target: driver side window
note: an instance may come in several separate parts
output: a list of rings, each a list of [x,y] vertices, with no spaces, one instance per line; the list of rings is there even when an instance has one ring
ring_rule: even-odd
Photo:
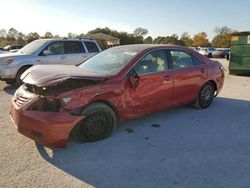
[[[143,74],[158,72],[163,71],[168,69],[168,64],[166,55],[167,55],[166,51],[164,50],[157,50],[159,51],[154,51],[150,53],[145,56],[139,61],[138,61],[134,67],[134,69],[138,75]]]

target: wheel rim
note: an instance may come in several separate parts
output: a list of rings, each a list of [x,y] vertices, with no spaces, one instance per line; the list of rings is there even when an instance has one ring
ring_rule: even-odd
[[[201,99],[200,101],[203,106],[207,106],[212,102],[214,94],[214,90],[212,86],[208,85],[204,87],[201,93]]]
[[[102,113],[96,113],[92,114],[88,117],[87,118],[83,123],[81,127],[83,132],[87,135],[90,139],[94,137],[101,137],[106,134],[109,130],[109,124],[111,123],[109,118],[106,114]]]

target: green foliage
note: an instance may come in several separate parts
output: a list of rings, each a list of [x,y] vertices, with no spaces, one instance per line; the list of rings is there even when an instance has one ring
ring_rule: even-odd
[[[231,34],[236,31],[226,26],[222,27],[216,27],[214,31],[216,34],[217,35],[213,38],[212,42],[212,46],[216,48],[228,48],[230,47],[231,35]]]
[[[71,32],[69,33],[68,33],[67,37],[70,38],[76,38],[77,36],[77,34]]]
[[[44,38],[53,38],[53,34],[50,32],[46,32],[44,36]]]
[[[135,36],[144,36],[148,34],[148,30],[144,28],[139,27],[135,29],[133,33],[134,33]]]
[[[143,43],[146,44],[152,44],[153,42],[153,38],[150,36],[148,36],[148,37],[144,39]]]
[[[26,36],[26,40],[28,44],[29,43],[40,38],[39,34],[36,32],[32,32],[30,33]]]
[[[150,36],[144,39],[144,36],[148,34],[148,30],[144,28],[139,27],[135,29],[133,33],[121,32],[116,31],[111,29],[107,27],[101,28],[97,28],[88,32],[88,34],[92,34],[103,33],[120,39],[120,45],[131,44],[143,44],[141,43],[150,44],[165,44],[180,45],[188,47],[193,46],[208,46],[212,45],[213,47],[222,48],[230,47],[231,33],[236,31],[228,27],[224,26],[225,27],[217,27],[213,30],[216,34],[211,43],[207,40],[207,34],[204,32],[197,33],[192,39],[190,35],[186,32],[182,33],[180,37],[176,34],[173,34],[169,36],[159,36],[154,39]],[[25,35],[14,28],[10,28],[7,32],[5,29],[0,29],[0,47],[3,47],[7,45],[13,44],[17,44],[24,45],[32,41],[40,38],[39,34],[36,32],[32,32],[27,35]],[[43,38],[62,38],[58,35],[54,35],[48,31],[41,37]],[[82,38],[86,35],[82,33],[78,35],[74,33],[70,32],[67,37],[70,38]],[[103,49],[107,48],[107,44],[105,40],[98,40],[98,42]]]
[[[143,36],[135,36],[134,34],[130,34],[126,32],[119,32],[115,30],[112,30],[107,27],[103,28],[97,28],[88,32],[88,34],[92,34],[103,33],[110,36],[115,37],[120,39],[120,43],[121,45],[132,44],[142,44],[143,42]],[[103,48],[107,48],[107,46],[105,45],[103,45]]]
[[[209,42],[207,38],[207,34],[205,32],[201,32],[199,33],[195,35],[194,34],[193,42],[193,46],[197,46],[206,47],[209,45]]]
[[[187,47],[191,47],[193,43],[193,40],[187,32],[184,32],[181,36],[180,40],[182,41],[183,45]]]

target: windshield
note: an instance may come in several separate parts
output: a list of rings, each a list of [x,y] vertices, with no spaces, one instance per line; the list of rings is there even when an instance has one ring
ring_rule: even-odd
[[[19,53],[30,55],[35,54],[37,51],[38,50],[48,41],[46,40],[36,40],[32,42],[24,46],[24,47],[19,50]]]
[[[98,54],[87,60],[79,66],[81,68],[88,71],[91,71],[99,73],[104,73],[110,75],[115,75],[122,70],[137,53],[138,52],[130,51],[126,50],[128,49],[122,48],[111,48],[109,49],[104,51]]]

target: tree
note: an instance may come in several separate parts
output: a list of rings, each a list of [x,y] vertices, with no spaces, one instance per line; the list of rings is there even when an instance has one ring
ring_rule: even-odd
[[[161,44],[163,41],[164,43],[165,37],[159,36],[158,37],[154,39],[153,43],[156,44]]]
[[[182,44],[183,42],[183,45],[187,47],[191,47],[193,43],[193,41],[189,34],[187,32],[183,32],[185,33],[182,33],[180,40]]]
[[[88,34],[105,33],[103,34],[111,35],[111,33],[112,31],[107,27],[103,28],[97,28],[88,32]]]
[[[28,44],[29,43],[40,38],[39,34],[36,32],[32,32],[30,33],[26,36],[26,40]]]
[[[231,35],[231,34],[236,31],[226,26],[222,27],[216,27],[214,30],[214,31],[216,34],[217,35],[213,38],[212,42],[212,46],[218,48],[226,48],[230,47]]]
[[[178,35],[177,34],[173,34],[170,36],[165,37],[164,43],[163,44],[179,45],[180,45],[178,38]]]
[[[223,36],[224,35],[230,34],[237,31],[235,31],[235,30],[226,26],[222,26],[224,27],[219,28],[221,27],[215,27],[214,31],[216,34],[217,35]]]
[[[69,33],[68,33],[67,37],[70,38],[76,38],[77,36],[77,34],[71,32]]]
[[[7,37],[11,39],[17,39],[18,37],[18,31],[16,29],[12,28],[10,28],[8,32]]]
[[[150,36],[148,36],[148,37],[144,39],[143,43],[146,44],[152,44],[153,42],[153,38]]]
[[[80,33],[82,34],[77,35],[77,38],[84,38],[85,34],[84,33]]]
[[[139,27],[135,29],[133,33],[134,33],[135,36],[144,36],[148,34],[148,30],[144,28]]]
[[[199,46],[204,47],[208,46],[209,42],[207,38],[207,34],[205,32],[201,32],[197,34],[195,36],[194,34],[193,42],[193,46]]]
[[[26,43],[25,39],[25,35],[23,33],[19,32],[18,35],[18,39],[17,37],[16,43],[19,45],[25,45]]]
[[[0,32],[0,38],[6,38],[7,37],[7,33],[5,29],[1,29]]]
[[[50,32],[46,32],[44,36],[44,38],[53,38],[53,34]]]
[[[55,38],[60,38],[60,35],[56,34],[52,37]]]

